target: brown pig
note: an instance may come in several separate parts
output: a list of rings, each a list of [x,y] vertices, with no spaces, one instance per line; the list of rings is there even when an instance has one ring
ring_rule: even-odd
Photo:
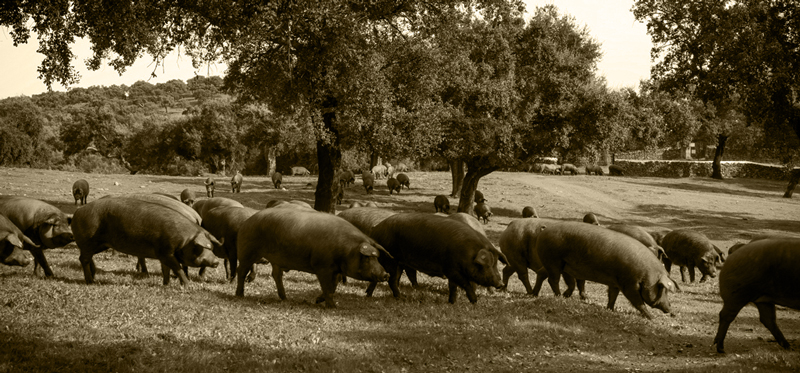
[[[724,353],[724,341],[729,327],[743,307],[752,302],[756,305],[761,323],[769,330],[779,345],[785,349],[790,349],[790,345],[778,327],[776,320],[776,305],[779,305],[800,310],[800,257],[800,238],[767,238],[754,241],[742,246],[729,256],[719,275],[719,292],[724,304],[719,314],[719,326],[714,340],[718,353]]]
[[[322,295],[317,298],[317,303],[324,301],[329,308],[337,306],[332,297],[337,287],[339,276],[346,276],[365,281],[385,281],[389,276],[378,262],[378,256],[390,256],[383,247],[345,220],[333,215],[319,212],[284,208],[274,208],[263,210],[255,214],[242,224],[238,232],[237,253],[239,262],[236,295],[244,296],[245,276],[257,260],[265,257],[272,265],[272,276],[275,281],[280,299],[285,300],[286,296],[282,280],[283,272],[287,270],[295,270],[316,274],[322,289]]]
[[[199,215],[202,219],[205,214],[212,209],[218,207],[222,206],[226,206],[245,207],[239,202],[228,198],[220,197],[215,197],[204,200],[201,200],[194,203],[192,207]]]
[[[467,225],[453,219],[435,215],[420,213],[406,213],[390,216],[377,225],[372,232],[372,237],[392,255],[378,258],[389,274],[389,285],[395,298],[400,296],[398,284],[402,269],[411,269],[436,277],[446,277],[449,285],[449,303],[455,303],[459,286],[465,290],[470,303],[477,303],[475,284],[500,288],[503,284],[497,266],[498,258],[502,263],[507,263],[505,256],[491,244],[487,238]]]
[[[640,242],[655,256],[660,260],[668,258],[664,250],[655,240],[650,234],[641,227],[627,224],[613,224],[606,226],[606,228],[625,234],[635,239]]]
[[[156,202],[125,197],[101,198],[77,210],[72,225],[75,232],[75,239],[80,251],[80,259],[86,283],[91,284],[95,281],[96,267],[92,257],[96,254],[110,248],[133,256],[158,259],[161,263],[164,286],[170,283],[170,269],[178,275],[182,285],[187,285],[189,279],[181,269],[181,265],[198,267],[205,266],[216,267],[218,263],[213,253],[215,247],[223,246],[210,233],[179,213]]]
[[[185,204],[190,207],[194,204],[196,198],[194,192],[187,188],[188,189],[185,189],[181,192],[180,197],[181,202]]]
[[[207,192],[207,196],[208,198],[212,198],[214,197],[215,185],[215,179],[212,177],[208,177],[204,182],[205,187]]]
[[[210,210],[206,213],[206,217],[202,223],[202,227],[214,236],[222,240],[224,244],[220,247],[215,249],[214,253],[217,257],[224,258],[225,262],[226,277],[232,282],[235,278],[238,260],[237,259],[237,234],[242,223],[257,212],[257,210],[245,207],[229,206],[222,206]],[[251,281],[256,275],[250,274]]]
[[[88,182],[84,179],[80,179],[75,182],[72,187],[72,191],[75,201],[76,206],[79,200],[83,206],[84,204],[85,206],[89,192],[89,186]]]
[[[23,246],[24,250],[30,251],[34,258],[34,273],[41,266],[46,277],[52,277],[53,273],[49,266],[43,252],[44,249],[62,247],[74,241],[72,230],[70,226],[72,217],[64,213],[56,207],[47,203],[27,197],[9,196],[0,196],[0,214],[5,215],[26,236],[31,240],[34,245],[24,242]]]
[[[559,283],[559,276],[565,272],[574,277],[608,285],[608,308],[613,310],[615,302],[620,290],[631,303],[644,317],[653,318],[644,304],[661,310],[666,313],[671,313],[668,295],[670,291],[675,291],[676,286],[664,268],[661,262],[644,248],[642,243],[624,234],[597,226],[578,222],[564,222],[545,229],[537,236],[537,252],[542,263],[549,276],[548,280],[554,293],[560,296]]]
[[[720,256],[711,242],[703,233],[688,229],[680,229],[671,231],[665,235],[662,241],[662,246],[668,258],[663,260],[666,270],[670,272],[672,264],[678,265],[682,281],[686,282],[683,269],[688,267],[690,281],[694,283],[695,277],[695,267],[697,267],[703,275],[699,282],[704,282],[709,275],[712,278],[716,276],[716,266],[721,260]]]
[[[508,264],[503,270],[503,281],[505,289],[511,276],[516,273],[529,295],[538,296],[542,286],[548,275],[539,258],[536,245],[538,236],[543,230],[561,223],[561,220],[535,218],[537,219],[518,219],[511,222],[501,235],[499,243],[501,251],[507,256]],[[586,299],[585,286],[585,281],[576,279],[564,272],[564,280],[568,287],[563,295],[570,298],[577,284],[581,299]],[[533,289],[530,283],[528,269],[533,270],[536,274],[536,282]]]

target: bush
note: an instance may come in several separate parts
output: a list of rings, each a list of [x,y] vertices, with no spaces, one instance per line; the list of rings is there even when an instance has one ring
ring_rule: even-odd
[[[709,177],[712,173],[712,161],[671,161],[667,160],[653,161],[623,160],[617,160],[615,164],[621,166],[625,171],[625,176],[678,177]],[[789,175],[789,169],[784,166],[764,164],[742,161],[722,161],[721,166],[721,172],[724,178],[753,178],[775,180],[786,180]]]
[[[79,154],[74,158],[73,163],[75,168],[86,173],[113,174],[124,174],[129,172],[121,165],[117,159],[107,158],[97,154]]]

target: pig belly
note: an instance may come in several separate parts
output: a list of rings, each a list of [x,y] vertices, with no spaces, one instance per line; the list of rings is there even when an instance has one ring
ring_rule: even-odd
[[[413,260],[404,260],[401,264],[412,268],[427,275],[435,277],[445,277],[445,273],[444,269],[441,265],[427,261]]]
[[[133,241],[129,240],[125,240],[121,242],[110,241],[108,245],[115,250],[133,256],[158,259],[156,247],[150,243]]]
[[[754,303],[772,303],[786,307],[794,309],[800,310],[800,296],[794,295],[795,296],[783,294],[785,295],[763,295],[754,301]]]
[[[296,257],[284,255],[277,253],[271,253],[263,256],[268,262],[285,270],[294,270],[314,274],[318,270],[312,267],[310,258]]]
[[[564,268],[564,272],[569,274],[578,279],[590,281],[612,286],[616,286],[618,282],[616,277],[611,274],[598,271],[595,266],[592,266],[585,263],[567,263]]]

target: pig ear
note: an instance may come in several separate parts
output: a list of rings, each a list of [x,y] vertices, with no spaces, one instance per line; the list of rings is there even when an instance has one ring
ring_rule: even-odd
[[[501,251],[496,248],[495,249],[494,251],[498,254],[498,260],[502,262],[503,264],[507,265],[509,264],[508,261],[507,257]]]
[[[22,238],[23,242],[27,243],[29,245],[34,247],[39,248],[40,246],[36,244],[29,238],[25,235],[23,233]]]
[[[208,237],[213,244],[217,246],[223,246],[224,242],[224,236],[222,239],[218,240],[211,234],[209,232]]]
[[[8,242],[12,244],[13,246],[22,248],[23,244],[21,240],[14,234],[8,234],[5,238]]]
[[[681,290],[677,283],[674,281],[668,276],[664,276],[660,279],[659,283],[667,289],[673,292],[681,291]]]
[[[395,259],[394,258],[386,249],[376,242],[372,240],[371,244],[380,252],[384,255],[391,259]]]
[[[491,255],[488,249],[483,249],[478,252],[478,253],[474,260],[474,264],[475,263],[482,266],[487,267],[491,265]]]

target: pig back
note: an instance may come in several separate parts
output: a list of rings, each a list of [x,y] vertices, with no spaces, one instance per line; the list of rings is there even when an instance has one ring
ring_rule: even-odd
[[[203,200],[197,201],[193,204],[192,208],[197,212],[202,219],[207,212],[217,207],[225,206],[244,207],[242,204],[237,201],[228,198],[220,197],[214,197]]]
[[[365,235],[370,236],[372,231],[375,226],[387,218],[396,214],[396,212],[378,208],[366,207],[358,207],[345,210],[339,213],[337,216],[347,221],[362,231]]]
[[[265,257],[268,261],[282,268],[314,273],[318,267],[345,262],[350,255],[358,255],[359,248],[365,243],[375,242],[346,220],[330,214],[313,211],[281,208],[260,210],[244,222],[240,227],[237,239],[237,254],[240,259]]]
[[[445,217],[420,213],[406,213],[391,216],[387,218],[373,229],[372,237],[393,256],[395,261],[432,276],[446,276],[452,272],[460,272],[471,267],[474,259],[480,250],[487,249],[497,254],[502,255],[491,243],[487,238],[465,224]]]
[[[534,218],[535,219],[517,219],[511,222],[505,230],[501,234],[499,244],[501,250],[506,256],[511,263],[536,270],[540,269],[542,265],[537,252],[536,245],[538,234],[538,229],[543,226],[547,228],[563,222],[558,220]]]
[[[449,215],[448,217],[454,220],[459,221],[469,226],[473,229],[480,233],[484,236],[488,237],[484,229],[478,220],[470,214],[461,212],[457,212],[457,213]]]
[[[237,237],[239,229],[244,222],[257,212],[257,210],[245,207],[227,206],[222,206],[209,210],[206,214],[206,219],[203,220],[202,227],[219,240],[223,240],[223,246],[226,247],[226,251],[231,250],[235,251],[237,244]],[[219,253],[215,252],[215,255],[223,257]]]
[[[651,286],[664,276],[667,276],[666,270],[659,260],[649,252],[643,244],[630,236],[595,225],[576,222],[565,222],[545,229],[537,237],[537,254],[545,267],[563,265],[564,271],[575,277],[612,286],[620,287],[625,284],[642,282],[647,287]]]
[[[700,266],[702,262],[714,263],[718,255],[714,247],[706,236],[699,232],[688,229],[672,230],[664,236],[662,242],[662,246],[666,254],[673,263],[679,265],[695,265]]]
[[[167,196],[160,194],[132,194],[121,196],[118,198],[124,198],[140,200],[153,203],[174,211],[181,215],[186,219],[198,225],[202,223],[201,216],[193,209],[172,196]]]
[[[800,238],[768,238],[755,241],[742,246],[737,250],[735,255],[730,255],[721,270],[719,276],[719,286],[721,298],[727,301],[755,302],[756,301],[774,303],[796,309],[800,309],[800,280]]]

